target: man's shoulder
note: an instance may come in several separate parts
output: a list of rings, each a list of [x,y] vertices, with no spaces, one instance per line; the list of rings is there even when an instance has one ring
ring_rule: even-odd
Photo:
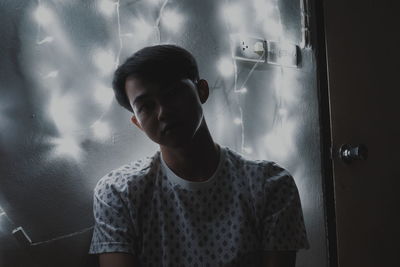
[[[95,191],[101,188],[109,189],[109,187],[113,187],[117,189],[123,190],[128,184],[133,183],[140,182],[153,171],[154,167],[159,164],[159,150],[154,155],[142,158],[123,165],[108,172],[107,174],[100,178],[95,187]]]
[[[259,169],[262,168],[271,166],[275,164],[275,162],[273,161],[258,159],[252,159],[249,157],[236,151],[231,148],[227,147],[223,147],[226,151],[226,155],[227,159],[237,167],[241,167],[248,168],[255,167]]]
[[[268,160],[262,159],[252,159],[225,146],[226,152],[226,156],[231,165],[231,170],[234,171],[239,172],[242,174],[248,174],[251,176],[257,175],[257,178],[263,177],[267,181],[273,182],[274,180],[278,180],[287,179],[283,177],[291,177],[291,174],[285,168],[280,165],[275,161]]]

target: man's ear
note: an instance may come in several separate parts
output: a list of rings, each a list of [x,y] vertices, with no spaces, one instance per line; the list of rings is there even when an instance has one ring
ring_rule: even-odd
[[[207,80],[201,79],[197,82],[197,89],[201,103],[204,104],[207,100],[209,96],[209,88]]]
[[[135,115],[132,115],[131,120],[132,123],[136,125],[139,129],[143,131],[143,129],[136,117]]]

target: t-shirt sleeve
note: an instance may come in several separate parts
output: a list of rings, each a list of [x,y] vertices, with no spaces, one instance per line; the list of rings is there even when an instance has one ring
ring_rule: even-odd
[[[309,243],[307,238],[303,215],[300,199],[297,187],[293,178],[287,171],[275,163],[270,163],[267,168],[268,176],[265,185],[266,198],[265,199],[265,208],[262,220],[262,245],[264,250],[290,250],[309,249]]]
[[[96,254],[108,252],[123,252],[135,255],[137,251],[135,247],[136,241],[133,222],[132,223],[130,212],[123,198],[124,193],[118,185],[114,184],[107,179],[101,179],[94,189],[93,202],[93,211],[95,223],[90,247],[89,254]]]

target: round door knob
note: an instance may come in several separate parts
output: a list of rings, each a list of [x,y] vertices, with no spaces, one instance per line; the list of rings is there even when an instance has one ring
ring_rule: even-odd
[[[349,144],[345,144],[340,147],[339,152],[339,156],[342,161],[346,163],[350,163],[356,160],[366,160],[368,157],[368,150],[366,146],[362,144],[354,145]]]

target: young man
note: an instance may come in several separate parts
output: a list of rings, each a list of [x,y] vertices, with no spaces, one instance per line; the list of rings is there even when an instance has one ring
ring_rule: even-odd
[[[213,142],[203,114],[202,106],[209,98],[209,88],[206,80],[200,79],[195,58],[187,51],[174,45],[156,45],[139,50],[122,64],[115,72],[113,86],[118,103],[133,113],[131,121],[161,148],[153,156],[123,166],[111,172],[99,181],[94,191],[94,206],[95,226],[89,254],[99,254],[100,267],[175,266],[235,266],[294,267],[297,250],[309,247],[297,188],[291,175],[275,163],[263,160],[251,161],[230,149]]]

